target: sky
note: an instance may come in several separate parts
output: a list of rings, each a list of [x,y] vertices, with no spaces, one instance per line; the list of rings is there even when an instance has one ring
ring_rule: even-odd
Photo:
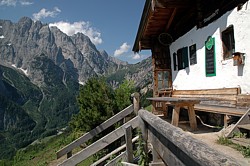
[[[0,19],[10,20],[16,23],[21,17],[26,16],[31,18],[35,21],[38,20],[51,26],[57,26],[60,30],[69,35],[72,35],[76,33],[81,32],[88,36],[96,46],[98,50],[104,50],[111,56],[113,56],[121,60],[126,61],[132,64],[139,62],[151,55],[149,51],[143,51],[138,54],[133,52],[132,49],[135,40],[141,17],[144,6],[145,0],[0,0]]]

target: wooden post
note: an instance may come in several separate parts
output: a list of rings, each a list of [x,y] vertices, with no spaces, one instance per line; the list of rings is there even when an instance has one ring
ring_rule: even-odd
[[[141,130],[142,134],[142,138],[145,143],[144,146],[144,151],[146,155],[148,152],[148,144],[147,146],[148,138],[148,130],[146,125],[143,120],[143,118],[142,120],[139,116],[138,121],[139,119],[139,127]]]
[[[130,124],[129,126],[125,126],[125,132],[126,148],[127,158],[127,162],[133,163],[133,154],[132,139],[132,127]]]
[[[172,120],[171,124],[177,127],[178,127],[179,120],[180,106],[176,105],[173,110]]]
[[[197,123],[194,109],[194,105],[189,105],[188,108],[188,113],[190,126],[192,130],[197,130]]]
[[[136,115],[137,115],[140,108],[139,99],[140,101],[140,94],[137,92],[136,92],[131,95],[133,98],[134,111]]]

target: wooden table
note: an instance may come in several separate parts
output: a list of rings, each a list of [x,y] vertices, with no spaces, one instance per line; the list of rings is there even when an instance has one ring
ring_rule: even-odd
[[[174,107],[173,111],[171,124],[175,126],[178,126],[179,120],[180,107],[187,107],[188,109],[188,113],[190,126],[192,130],[196,130],[197,129],[197,125],[194,108],[194,104],[199,104],[200,102],[200,100],[196,98],[186,98],[168,97],[154,97],[152,98],[146,98],[151,101],[152,101],[153,108],[155,111],[156,107],[156,103],[159,102],[161,102],[163,107],[163,111],[166,112],[167,112],[167,105],[170,105]]]

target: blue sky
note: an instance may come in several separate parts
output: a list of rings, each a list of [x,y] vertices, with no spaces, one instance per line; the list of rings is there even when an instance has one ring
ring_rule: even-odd
[[[31,18],[34,20],[39,20],[43,22],[57,27],[69,35],[79,32],[81,32],[90,37],[91,41],[96,45],[97,49],[106,51],[109,55],[130,63],[136,63],[146,58],[151,55],[149,51],[140,52],[139,54],[134,54],[132,50],[144,6],[145,0],[0,0],[0,19],[5,19],[10,20],[13,22],[17,22],[21,17],[26,16]]]

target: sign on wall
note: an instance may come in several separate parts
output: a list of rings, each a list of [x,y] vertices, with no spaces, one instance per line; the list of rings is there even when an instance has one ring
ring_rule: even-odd
[[[215,38],[209,37],[208,37],[207,41],[205,43],[205,62],[206,76],[215,76],[216,74],[216,68],[215,51]]]

